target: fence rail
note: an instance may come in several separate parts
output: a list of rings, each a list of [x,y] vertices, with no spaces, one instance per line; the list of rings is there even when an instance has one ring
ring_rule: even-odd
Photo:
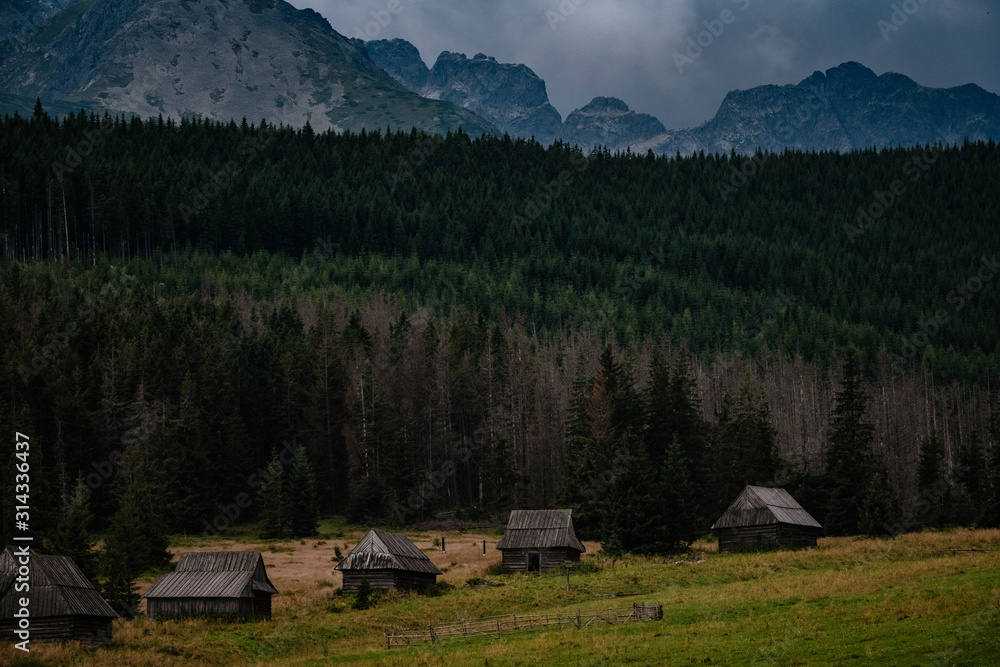
[[[437,625],[428,624],[427,629],[385,630],[387,648],[406,647],[421,643],[431,643],[451,639],[467,639],[479,636],[485,636],[501,638],[506,634],[528,631],[544,628],[558,628],[571,627],[582,629],[594,624],[606,623],[616,625],[632,622],[662,620],[662,605],[643,605],[635,604],[629,608],[582,612],[578,610],[575,615],[553,614],[510,615],[472,619]]]

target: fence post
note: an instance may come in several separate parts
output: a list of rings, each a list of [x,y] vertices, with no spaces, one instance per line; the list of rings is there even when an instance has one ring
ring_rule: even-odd
[[[432,645],[433,644],[435,643],[435,637],[432,624],[428,624],[429,633]]]
[[[581,614],[579,608],[578,609],[576,615],[576,621],[577,629],[580,629],[581,625]]]

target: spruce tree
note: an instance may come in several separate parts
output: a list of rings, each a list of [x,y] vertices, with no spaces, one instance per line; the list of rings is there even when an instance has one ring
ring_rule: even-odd
[[[884,463],[873,453],[874,426],[864,419],[867,398],[863,388],[859,364],[855,349],[849,348],[844,360],[841,386],[835,397],[835,404],[830,416],[828,437],[826,486],[828,490],[827,505],[823,523],[829,534],[838,535],[856,534],[861,530],[862,508],[869,514],[865,520],[866,527],[871,528],[878,519],[875,515],[894,504],[890,494],[884,502],[873,496],[873,491],[884,479]],[[891,516],[885,516],[885,523],[891,523]],[[883,486],[882,490],[889,494],[888,489]]]
[[[747,371],[735,399],[728,394],[724,396],[719,416],[713,459],[714,493],[717,499],[713,509],[713,514],[720,514],[731,500],[739,494],[747,484],[763,484],[774,481],[778,466],[776,450],[776,432],[771,422],[769,406]]]
[[[90,530],[93,519],[88,500],[88,488],[81,477],[77,482],[72,496],[66,502],[53,533],[44,543],[48,553],[70,557],[89,580],[96,581],[98,573],[97,553],[93,549],[95,542],[91,539]]]
[[[111,521],[104,547],[100,553],[100,568],[104,581],[103,586],[104,596],[116,611],[125,616],[136,614],[139,597],[134,582],[144,571],[165,566],[172,558],[166,548],[169,542],[161,532],[162,521],[158,515],[152,486],[149,481],[146,463],[139,461],[132,469],[132,478]]]
[[[265,479],[258,493],[258,497],[260,505],[261,521],[260,534],[263,539],[281,539],[287,535],[289,519],[289,513],[285,488],[285,474],[277,451],[275,449],[265,470]]]
[[[318,498],[315,480],[312,467],[307,458],[303,448],[299,446],[287,475],[287,482],[284,486],[286,495],[289,514],[289,528],[290,536],[295,538],[308,537],[316,534],[319,520]]]
[[[665,507],[657,501],[654,487],[655,481],[642,441],[628,430],[622,439],[611,464],[608,489],[600,505],[602,551],[612,556],[630,553],[648,554],[657,551],[659,547],[658,535],[662,519],[658,513]]]
[[[659,497],[661,521],[659,535],[660,549],[666,552],[675,552],[687,547],[698,535],[698,515],[694,490],[691,483],[689,471],[683,448],[675,437],[669,446],[664,461],[659,486]]]
[[[916,520],[923,526],[940,527],[944,525],[947,513],[946,504],[949,496],[948,481],[946,477],[944,445],[935,430],[931,430],[921,443],[917,475],[920,498]]]

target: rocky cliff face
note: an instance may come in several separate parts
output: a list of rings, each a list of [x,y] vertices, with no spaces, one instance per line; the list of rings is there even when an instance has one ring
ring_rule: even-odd
[[[408,90],[419,94],[427,82],[430,72],[414,45],[403,39],[379,40],[366,42],[366,51],[373,62],[396,80]]]
[[[921,86],[903,75],[888,73],[879,76],[859,63],[849,62],[824,72],[817,72],[796,85],[758,87],[728,93],[714,119],[691,130],[668,132],[637,146],[641,150],[651,149],[658,153],[689,153],[694,151],[751,153],[759,147],[775,151],[785,149],[849,151],[874,147],[910,146],[940,141],[951,143],[1000,137],[1000,97],[973,85],[947,89],[934,89]]]
[[[561,116],[549,102],[544,81],[526,66],[500,63],[494,58],[479,53],[470,59],[463,54],[444,52],[439,56],[433,68],[428,70],[415,47],[404,39],[369,41],[365,46],[372,60],[406,88],[427,98],[447,101],[472,111],[490,122],[500,131],[516,137],[527,138],[533,136],[541,143],[548,144],[559,135],[562,123]]]
[[[752,153],[759,148],[775,151],[786,149],[847,151],[867,148],[897,146],[1000,138],[1000,98],[972,84],[951,89],[928,89],[901,75],[889,73],[879,76],[859,63],[849,62],[824,72],[817,72],[796,85],[770,85],[729,92],[714,119],[696,128],[667,130],[655,117],[631,111],[623,101],[601,96],[571,114],[557,127],[558,113],[549,105],[543,81],[522,65],[502,65],[482,54],[470,59],[445,51],[429,73],[414,46],[402,40],[367,43],[372,60],[413,91],[468,107],[493,122],[501,130],[523,138],[534,136],[543,144],[558,139],[589,149],[602,145],[614,151],[630,148],[633,152],[686,155],[699,151]]]
[[[462,126],[470,135],[496,130],[474,114],[448,103],[423,100],[407,90],[371,62],[361,41],[348,39],[336,32],[322,16],[311,10],[298,10],[281,0],[83,0],[52,16],[26,48],[0,61],[0,92],[35,98],[89,102],[105,108],[148,116],[200,116],[226,121],[243,117],[301,127],[308,121],[316,131],[415,126],[428,132],[442,132]]]
[[[638,113],[629,109],[628,105],[616,98],[598,97],[586,106],[571,113],[562,127],[561,138],[566,142],[588,148],[599,146],[605,146],[612,150],[621,149],[647,141],[666,132],[661,122],[651,115]]]

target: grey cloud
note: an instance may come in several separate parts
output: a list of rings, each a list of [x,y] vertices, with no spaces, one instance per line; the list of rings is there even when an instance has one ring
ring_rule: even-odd
[[[545,80],[550,99],[563,117],[600,95],[619,97],[637,111],[653,114],[669,128],[691,127],[713,117],[727,91],[765,84],[796,83],[816,70],[826,70],[848,60],[858,61],[877,72],[898,71],[925,85],[945,88],[973,82],[993,92],[1000,92],[1000,4],[989,0],[521,0],[399,0],[399,11],[384,28],[376,23],[379,38],[403,37],[414,44],[430,67],[443,50],[473,54],[481,52],[505,62],[523,63]],[[391,0],[291,0],[296,7],[310,7],[325,15],[337,31],[352,37],[390,4]],[[894,6],[914,10],[901,25],[885,34],[878,21],[892,22]],[[700,38],[706,44],[691,62],[680,69],[674,60]],[[552,23],[548,10],[564,20]]]

